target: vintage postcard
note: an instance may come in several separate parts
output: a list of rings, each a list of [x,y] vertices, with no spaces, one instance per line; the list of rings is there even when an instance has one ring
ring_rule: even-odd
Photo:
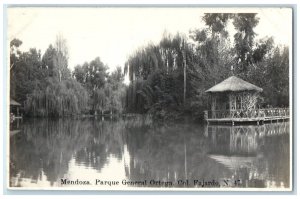
[[[210,7],[144,7],[66,6],[62,7],[22,6],[9,5],[6,9],[7,26],[6,30],[8,81],[9,130],[7,138],[7,187],[11,190],[84,190],[177,191],[293,191],[293,116],[292,92],[293,50],[293,7]]]

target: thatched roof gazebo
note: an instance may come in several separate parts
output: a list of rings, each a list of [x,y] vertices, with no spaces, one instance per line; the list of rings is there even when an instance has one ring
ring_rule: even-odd
[[[21,106],[21,104],[12,99],[10,99],[10,106]]]
[[[15,116],[19,116],[20,115],[19,110],[19,109],[21,106],[21,104],[17,102],[13,99],[10,99],[10,113]]]
[[[231,76],[220,83],[205,91],[206,93],[210,93],[212,97],[212,104],[211,109],[212,111],[219,110],[232,110],[241,109],[245,110],[254,109],[256,105],[257,101],[258,93],[263,91],[263,89],[241,79],[235,76]]]
[[[234,76],[231,76],[220,83],[214,86],[206,91],[204,91],[208,93],[225,92],[231,92],[248,91],[253,91],[262,92],[263,90],[263,89],[254,85],[239,78]]]
[[[208,123],[212,122],[223,123],[231,123],[234,125],[235,122],[256,122],[258,125],[260,122],[286,120],[290,118],[289,108],[267,108],[261,109],[258,105],[258,98],[260,93],[263,89],[255,85],[245,81],[235,76],[232,76],[217,84],[204,92],[208,93],[210,96],[210,110],[204,112],[204,118]]]
[[[211,107],[210,114],[205,117],[208,117],[217,119],[220,118],[227,118],[238,117],[245,118],[254,117],[253,112],[257,106],[257,100],[259,93],[263,91],[263,89],[250,83],[243,80],[235,76],[231,76],[218,84],[205,91],[205,92],[210,94],[211,98],[210,103],[211,101]]]

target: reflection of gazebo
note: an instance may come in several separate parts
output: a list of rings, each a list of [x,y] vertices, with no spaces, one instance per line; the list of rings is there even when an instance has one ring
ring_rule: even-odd
[[[250,167],[254,164],[253,162],[255,161],[256,157],[245,157],[233,156],[215,155],[209,155],[209,157],[213,159],[222,164],[229,169],[233,170],[237,170],[241,168],[252,168]]]
[[[210,154],[214,154],[232,156],[254,156],[257,154],[259,146],[259,135],[265,134],[265,129],[263,125],[238,125],[234,126],[224,125],[207,125],[205,135],[209,138],[210,142]]]
[[[220,83],[207,90],[206,93],[209,93],[211,98],[211,110],[205,112],[205,119],[209,122],[239,122],[264,121],[266,120],[265,116],[271,116],[271,119],[278,119],[277,116],[280,116],[281,120],[283,115],[286,117],[289,113],[285,110],[273,110],[269,112],[264,110],[261,111],[257,109],[257,101],[259,94],[263,89],[239,78],[234,76],[231,76]],[[273,118],[274,115],[277,118]]]

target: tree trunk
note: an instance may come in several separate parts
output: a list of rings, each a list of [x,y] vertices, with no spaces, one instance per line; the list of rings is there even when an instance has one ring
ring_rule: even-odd
[[[183,44],[183,55],[184,69],[184,88],[183,99],[183,103],[185,106],[186,98],[186,66],[187,68],[186,63],[186,59],[185,48],[185,44]]]

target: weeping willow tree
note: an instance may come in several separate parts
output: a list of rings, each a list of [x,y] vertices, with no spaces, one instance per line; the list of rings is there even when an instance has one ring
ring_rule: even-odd
[[[176,35],[164,34],[164,35],[160,42],[156,45],[150,44],[143,48],[138,49],[132,56],[130,56],[125,65],[125,73],[128,73],[130,82],[126,95],[126,108],[128,112],[147,113],[151,113],[163,118],[168,117],[168,113],[171,111],[180,112],[177,110],[182,109],[186,106],[185,101],[185,97],[189,102],[196,93],[196,81],[198,77],[197,75],[195,59],[193,51],[193,46],[186,42],[187,38],[183,35],[177,34]]]
[[[55,47],[49,46],[42,58],[39,55],[39,63],[35,67],[39,69],[36,73],[32,74],[32,78],[31,91],[26,93],[26,96],[24,100],[24,109],[26,115],[33,116],[40,116],[44,117],[46,116],[59,117],[79,114],[85,111],[87,107],[88,94],[81,84],[71,77],[70,71],[68,68],[68,52],[65,39],[60,35],[58,35],[55,43]]]
[[[25,102],[25,113],[31,116],[47,116],[58,117],[74,115],[84,112],[87,107],[88,95],[85,89],[76,81],[72,79],[66,80],[60,82],[56,79],[50,78],[47,81],[47,86],[45,90],[35,89],[32,94],[28,96]]]

